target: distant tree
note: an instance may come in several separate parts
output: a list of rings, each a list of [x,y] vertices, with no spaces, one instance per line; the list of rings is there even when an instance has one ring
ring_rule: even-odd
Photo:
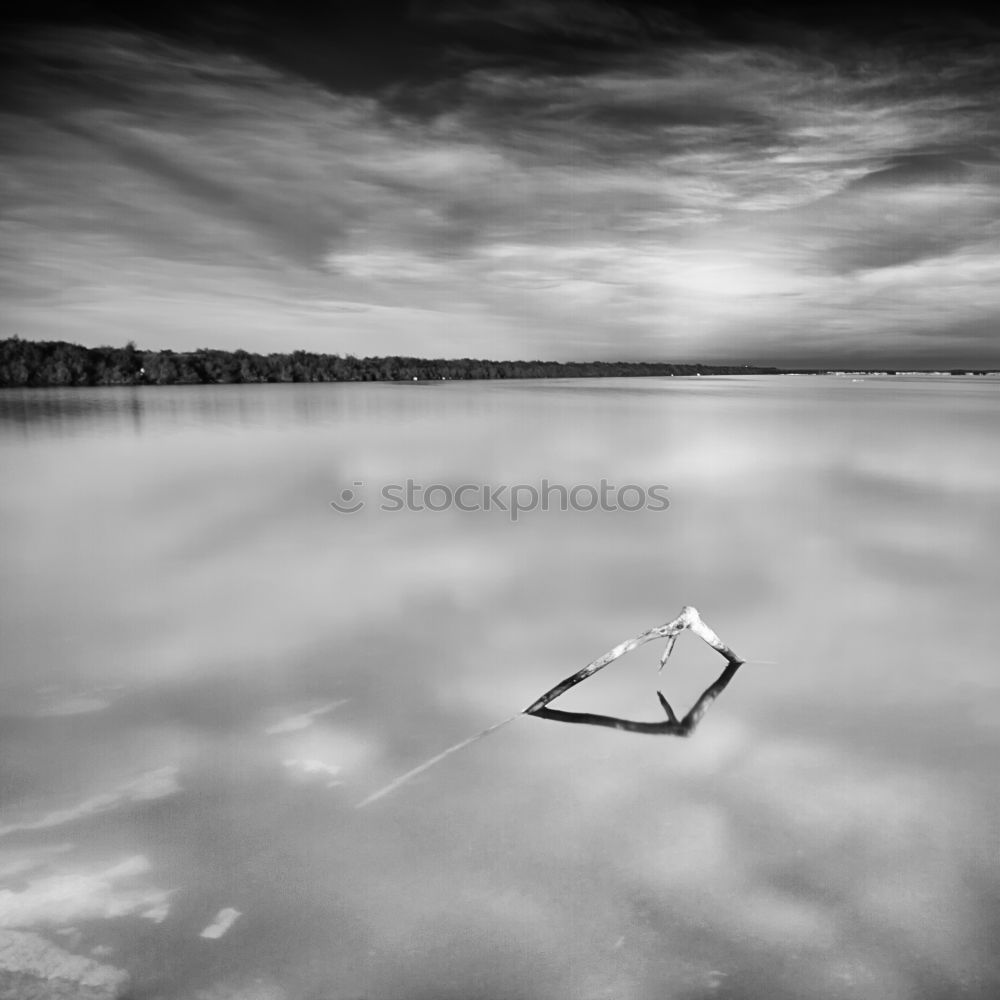
[[[748,366],[712,366],[660,363],[500,361],[476,359],[426,359],[398,356],[357,358],[353,356],[323,355],[302,351],[264,355],[202,348],[193,352],[139,351],[131,340],[122,348],[109,347],[87,348],[63,342],[32,342],[13,337],[0,342],[0,386],[176,384],[206,384],[256,382],[304,382],[454,379],[682,375],[721,373],[776,374],[779,369]]]

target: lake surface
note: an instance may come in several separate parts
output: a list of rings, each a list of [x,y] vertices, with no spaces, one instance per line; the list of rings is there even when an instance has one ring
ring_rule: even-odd
[[[993,378],[697,378],[523,382],[240,386],[0,392],[0,696],[0,927],[27,929],[131,973],[134,998],[279,1000],[836,998],[985,998],[1000,995],[1000,686],[995,627],[1000,594],[1000,381]],[[361,810],[356,804],[429,756],[511,714],[618,642],[672,618],[688,603],[747,662],[688,741],[522,717]],[[657,684],[681,715],[725,663],[688,632],[658,676],[659,643],[650,643],[573,690],[552,707],[662,721]],[[434,507],[460,485],[668,486],[667,509],[559,510],[380,510],[382,489],[435,484]],[[354,514],[337,513],[345,488],[366,505]]]

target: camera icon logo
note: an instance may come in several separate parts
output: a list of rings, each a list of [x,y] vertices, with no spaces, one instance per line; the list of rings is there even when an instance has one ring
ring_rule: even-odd
[[[353,488],[346,488],[341,491],[339,500],[330,500],[329,505],[341,513],[352,514],[360,510],[365,506],[365,502],[360,495],[361,488],[365,486],[364,481],[354,481]]]

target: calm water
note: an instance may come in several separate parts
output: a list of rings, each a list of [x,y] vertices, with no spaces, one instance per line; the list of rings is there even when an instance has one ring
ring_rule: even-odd
[[[7,391],[0,395],[0,654],[0,926],[34,929],[69,949],[130,971],[134,997],[275,1000],[751,998],[988,998],[1000,991],[1000,805],[997,794],[1000,706],[995,625],[1000,587],[1000,383],[989,378],[672,378],[609,381]],[[514,711],[619,641],[671,618],[688,603],[748,662],[689,741],[522,718],[362,810],[356,803],[418,762]],[[500,512],[378,510],[383,485],[538,484],[669,485],[669,510]],[[657,720],[657,644],[650,644],[568,694],[558,707]],[[660,681],[676,710],[684,712],[724,664],[692,635],[683,635]],[[328,505],[351,487],[368,506],[342,515]],[[219,938],[200,936],[226,907],[241,914]]]

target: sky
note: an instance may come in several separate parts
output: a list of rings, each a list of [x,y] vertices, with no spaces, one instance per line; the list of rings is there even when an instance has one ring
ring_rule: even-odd
[[[70,5],[14,4],[0,40],[0,336],[187,350],[204,348],[556,360],[637,360],[826,367],[1000,367],[1000,24],[955,4],[912,5],[903,13],[860,4],[816,5],[611,2],[607,0],[431,0],[328,3],[319,14],[296,2],[178,4],[163,10],[101,1]]]

